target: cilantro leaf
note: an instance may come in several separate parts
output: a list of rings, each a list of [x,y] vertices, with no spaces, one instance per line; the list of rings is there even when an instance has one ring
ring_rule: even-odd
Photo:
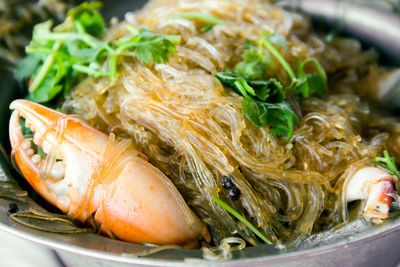
[[[86,32],[94,36],[100,36],[104,33],[105,27],[105,23],[103,19],[100,14],[96,11],[86,11],[88,12],[83,12],[76,17],[75,20],[81,24],[85,31]]]
[[[135,55],[138,60],[146,64],[155,63],[164,63],[169,61],[168,56],[174,54],[176,50],[176,45],[180,43],[180,36],[172,35],[168,35],[166,36],[150,32],[148,29],[144,28],[137,30],[132,27],[127,27],[128,31],[133,35],[128,38],[122,38],[114,42],[116,49],[111,54],[109,62],[109,76],[111,80],[114,79],[117,67],[117,57],[126,50],[133,50]]]
[[[213,75],[217,77],[224,86],[232,89],[242,96],[246,96],[250,94],[250,95],[255,96],[255,93],[256,94],[254,90],[248,83],[244,78],[237,74],[235,74],[229,71],[225,71],[227,72],[219,72]]]
[[[274,128],[270,130],[270,134],[281,136],[286,135],[286,142],[288,142],[293,134],[294,124],[299,122],[298,118],[292,110],[288,102],[283,101],[279,103],[274,104],[270,103],[263,103],[267,108],[269,112],[268,113],[267,123]]]
[[[284,96],[283,88],[281,83],[275,79],[271,79],[267,81],[260,80],[252,81],[248,81],[239,75],[228,71],[216,73],[215,75],[220,81],[222,85],[235,91],[244,97],[241,104],[243,113],[250,122],[257,127],[261,127],[268,125],[272,127],[270,133],[280,136],[287,135],[286,142],[290,139],[293,133],[294,124],[299,122],[295,114],[291,109],[289,104],[283,100]]]
[[[272,78],[266,81],[259,80],[253,81],[249,81],[249,85],[253,88],[258,99],[262,101],[266,101],[268,98],[268,102],[270,102],[274,103],[283,101],[284,97],[285,97],[282,84],[280,82],[275,79]]]
[[[245,45],[246,48],[242,55],[242,61],[237,64],[234,68],[234,72],[244,77],[245,79],[250,80],[264,79],[266,75],[266,70],[272,67],[273,63],[272,58],[268,55],[264,54],[262,50],[259,49],[250,43],[247,39]]]
[[[249,97],[245,97],[242,102],[242,106],[243,114],[257,127],[262,127],[268,125],[272,127],[270,134],[281,136],[286,135],[286,141],[289,141],[293,133],[294,124],[299,122],[297,117],[290,107],[290,104],[284,101],[279,103],[270,103],[258,101],[253,99]]]
[[[34,26],[32,38],[35,40],[36,38],[40,36],[49,34],[53,25],[53,21],[51,20],[49,20],[38,24]]]
[[[243,61],[239,62],[234,68],[234,72],[239,74],[249,80],[261,79],[265,78],[266,72],[266,68],[263,63],[262,65],[258,52],[254,50],[246,50],[242,56],[243,57]]]
[[[325,94],[327,91],[327,84],[325,79],[321,77],[318,73],[316,73],[314,74],[308,75],[307,79],[309,86],[309,94],[310,96],[319,95]]]
[[[38,70],[37,74],[33,77],[33,81],[30,87],[29,86],[29,91],[30,93],[34,93],[39,88],[46,78],[51,71],[52,68],[55,62],[56,57],[57,53],[56,52],[60,49],[61,43],[59,42],[55,42],[52,47],[54,51],[54,53],[48,56],[41,67]]]
[[[50,87],[50,84],[52,84],[52,81],[48,80],[44,80],[43,84],[42,86],[38,88],[38,90],[33,93],[29,94],[27,98],[28,100],[39,103],[44,103],[48,102],[54,98],[58,93],[62,91],[63,87],[61,86]]]
[[[100,2],[93,2],[89,3],[85,2],[79,6],[68,11],[67,15],[73,18],[73,22],[78,22],[83,28],[86,32],[94,36],[100,36],[104,33],[105,25],[104,20],[101,15],[97,10],[101,8],[103,4]]]
[[[32,92],[28,95],[28,99],[35,102],[40,103],[45,103],[49,101],[55,97],[63,88],[61,85],[56,85],[57,77],[56,70],[51,70],[53,71],[49,72],[39,87],[33,92]]]
[[[168,62],[168,55],[175,54],[175,46],[169,39],[162,35],[156,34],[151,32],[146,29],[141,29],[140,34],[140,41],[136,44],[135,49],[136,47],[135,53],[136,57],[142,62],[147,63],[145,64],[152,63],[163,63]]]
[[[252,98],[248,97],[244,97],[243,101],[242,101],[241,105],[243,112],[243,113],[252,123],[254,125],[257,127],[262,127],[266,125],[267,125],[267,119],[268,111],[265,105],[264,106],[262,102],[257,101]]]
[[[64,78],[67,73],[67,68],[62,61],[60,57],[56,59],[56,64],[52,65],[50,71],[44,76],[43,80],[40,84],[35,91],[30,92],[28,98],[34,102],[43,103],[47,102],[54,98],[58,93],[62,91],[63,87],[60,83]]]
[[[76,17],[81,14],[88,11],[96,11],[101,8],[102,8],[103,4],[103,3],[99,1],[96,1],[92,2],[84,2],[78,6],[73,8],[69,9],[67,13],[67,16]]]
[[[243,96],[251,96],[256,98],[262,101],[275,102],[279,102],[283,100],[284,96],[283,88],[281,83],[275,79],[271,79],[267,81],[261,80],[254,80],[248,81],[243,77],[238,74],[233,73],[229,71],[224,72],[219,72],[213,75],[218,78],[223,86],[227,87],[234,90],[234,91]]]

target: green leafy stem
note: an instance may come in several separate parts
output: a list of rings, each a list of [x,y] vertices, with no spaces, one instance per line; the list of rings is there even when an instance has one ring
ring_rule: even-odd
[[[220,72],[215,74],[224,86],[232,89],[244,97],[242,103],[242,110],[244,115],[257,127],[268,125],[272,127],[269,133],[281,136],[286,135],[286,143],[291,139],[294,129],[294,125],[299,122],[289,103],[285,101],[287,90],[294,90],[296,96],[300,98],[307,98],[313,95],[319,95],[325,93],[327,89],[327,76],[323,68],[317,60],[313,58],[309,58],[303,61],[299,58],[297,62],[297,76],[290,65],[275,46],[286,47],[288,43],[284,36],[277,34],[269,34],[264,31],[257,42],[257,46],[253,45],[250,41],[246,41],[245,45],[245,49],[242,55],[242,61],[237,64],[232,71],[228,70],[224,72]],[[268,76],[268,71],[272,68],[274,63],[273,58],[280,63],[289,75],[291,82],[285,89],[281,82]],[[309,64],[317,71],[311,74],[307,74],[305,69]]]
[[[258,229],[254,226],[244,217],[232,208],[227,204],[220,199],[214,196],[212,196],[212,200],[217,204],[220,206],[235,217],[241,222],[245,225],[256,235],[266,243],[268,244],[272,244],[272,242],[265,237]]]

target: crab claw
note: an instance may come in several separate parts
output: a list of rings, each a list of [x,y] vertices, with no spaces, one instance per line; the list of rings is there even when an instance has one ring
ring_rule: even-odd
[[[209,233],[206,227],[190,209],[174,186],[164,174],[145,160],[143,156],[133,148],[127,140],[118,142],[97,130],[74,118],[25,100],[15,100],[9,107],[14,110],[10,122],[10,139],[13,150],[13,157],[21,173],[38,193],[48,201],[73,218],[85,223],[90,222],[105,234],[126,241],[137,243],[149,242],[161,244],[178,244],[188,248],[196,246],[199,236],[210,239]],[[22,116],[27,126],[33,131],[33,143],[23,134],[20,121]]]
[[[355,200],[365,200],[365,203],[363,211],[363,216],[377,222],[388,217],[388,215],[392,201],[392,197],[395,192],[396,178],[385,171],[376,167],[364,167],[356,172],[349,180],[345,191],[346,195],[346,201],[349,202]]]

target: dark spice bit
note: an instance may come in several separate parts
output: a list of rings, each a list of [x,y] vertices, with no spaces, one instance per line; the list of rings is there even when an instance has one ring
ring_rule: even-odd
[[[221,179],[221,184],[224,188],[228,189],[234,187],[234,185],[232,181],[232,178],[229,176],[223,176]]]
[[[8,214],[12,214],[15,213],[19,211],[18,205],[15,203],[10,203],[9,206]]]
[[[228,189],[228,198],[232,200],[233,201],[235,201],[239,199],[241,194],[240,188],[239,190],[238,188],[234,186],[234,187]]]
[[[232,180],[232,176],[228,175],[221,177],[221,185],[227,190],[228,198],[234,201],[238,200],[240,198],[241,192],[235,185]]]

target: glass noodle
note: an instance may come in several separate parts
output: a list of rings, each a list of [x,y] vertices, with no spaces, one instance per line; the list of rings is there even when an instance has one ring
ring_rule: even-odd
[[[379,71],[372,51],[361,52],[359,42],[338,37],[328,44],[323,36],[313,32],[308,19],[296,14],[285,11],[267,1],[211,0],[161,0],[149,2],[142,10],[126,15],[127,20],[113,26],[106,34],[105,39],[116,39],[129,34],[127,24],[137,28],[145,26],[155,33],[182,36],[175,54],[169,57],[169,63],[149,65],[140,63],[128,54],[119,58],[117,78],[112,82],[107,78],[87,78],[76,87],[63,104],[63,111],[77,114],[102,131],[115,134],[119,138],[132,138],[134,144],[148,159],[171,179],[189,205],[210,228],[215,243],[219,244],[222,239],[238,234],[253,246],[262,244],[261,240],[242,223],[211,200],[216,196],[241,214],[271,241],[297,240],[303,236],[346,223],[349,217],[341,189],[347,176],[357,167],[371,164],[369,160],[382,154],[389,135],[377,129],[372,135],[368,130],[369,106],[352,93],[360,88],[369,88],[376,85],[364,82],[366,76]],[[297,57],[316,58],[326,70],[329,80],[329,94],[323,97],[301,100],[289,95],[289,99],[300,120],[290,140],[269,134],[269,126],[257,128],[246,119],[241,110],[241,97],[231,90],[224,89],[214,73],[232,68],[240,61],[246,39],[255,43],[263,31],[284,35],[289,45],[278,50],[295,71]],[[204,32],[205,23],[197,19],[184,18],[178,15],[187,12],[200,13],[224,20]],[[221,183],[222,176],[230,176],[242,195],[238,201],[231,201]],[[289,86],[290,78],[278,61],[273,66],[266,74]]]

